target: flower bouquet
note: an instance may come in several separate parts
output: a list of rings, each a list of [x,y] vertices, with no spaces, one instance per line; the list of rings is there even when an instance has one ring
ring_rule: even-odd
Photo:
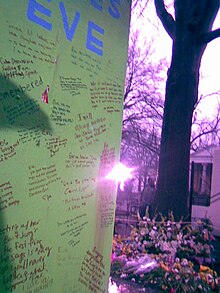
[[[115,235],[113,239],[111,273],[125,279],[132,280],[145,286],[152,284],[165,291],[174,293],[183,292],[210,292],[214,291],[219,292],[219,278],[212,267],[212,262],[211,253],[213,248],[212,243],[214,239],[212,232],[212,223],[207,219],[202,219],[193,225],[182,221],[175,222],[172,212],[167,218],[161,215],[159,220],[147,218],[138,222],[137,227],[133,227],[130,236],[124,239],[119,235]]]

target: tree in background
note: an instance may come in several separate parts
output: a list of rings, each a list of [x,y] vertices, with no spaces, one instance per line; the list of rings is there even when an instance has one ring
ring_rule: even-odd
[[[123,138],[121,146],[121,161],[130,166],[134,167],[135,169],[133,173],[136,177],[138,184],[137,188],[140,193],[146,184],[146,180],[149,175],[156,177],[158,167],[159,149],[159,135],[155,133],[149,133],[142,131],[140,138],[137,130],[128,129],[123,132]]]
[[[218,103],[214,112],[214,114],[212,117],[208,117],[198,118],[198,110],[196,107],[193,116],[193,122],[192,126],[191,139],[190,143],[192,152],[193,151],[197,151],[202,149],[206,149],[211,146],[219,146],[220,144],[220,103]],[[201,95],[197,103],[197,106],[203,99],[214,97],[214,98],[219,97],[220,93],[220,91],[219,91],[205,96]]]
[[[139,38],[140,40],[139,31],[135,31],[130,33],[129,47],[127,65],[127,70],[125,86],[124,99],[123,126],[121,150],[121,161],[130,166],[135,168],[134,174],[135,174],[138,181],[138,189],[140,192],[145,183],[146,178],[153,169],[155,173],[158,167],[158,162],[160,135],[163,113],[163,100],[161,90],[161,85],[164,81],[164,73],[167,68],[165,61],[163,60],[156,64],[152,63],[153,57],[153,52],[151,49],[151,44],[146,45],[143,41],[140,49]]]
[[[156,176],[158,167],[160,142],[163,115],[164,97],[163,89],[165,81],[164,75],[168,67],[166,60],[160,60],[156,64],[154,56],[154,50],[155,44],[154,40],[148,41],[150,43],[143,42],[143,37],[140,31],[133,31],[132,25],[130,35],[127,65],[127,72],[124,96],[124,105],[123,132],[121,148],[121,160],[124,164],[135,168],[134,174],[137,180],[137,188],[140,192],[145,184],[147,176],[151,175]],[[216,109],[215,115],[212,119],[204,117],[198,107],[204,100],[210,98],[214,99],[220,94],[218,92],[203,96],[202,94],[195,104],[190,145],[191,150],[195,151],[202,148],[206,148],[212,145],[219,145],[219,132],[220,128],[219,109]],[[132,13],[140,17],[144,17],[144,12],[146,1],[134,1]]]
[[[188,198],[189,178],[190,139],[193,113],[195,105],[198,100],[199,70],[202,56],[206,48],[207,43],[220,36],[220,29],[212,31],[212,26],[220,6],[219,0],[174,0],[174,7],[175,15],[174,17],[167,11],[163,0],[154,0],[157,14],[173,43],[171,64],[168,73],[166,85],[165,101],[159,163],[159,174],[156,197],[157,211],[167,214],[169,211],[173,211],[176,219],[182,216],[186,219],[189,214]]]

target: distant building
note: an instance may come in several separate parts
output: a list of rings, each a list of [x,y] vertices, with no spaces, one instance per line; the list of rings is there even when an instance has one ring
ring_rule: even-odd
[[[205,217],[210,218],[213,224],[214,228],[214,234],[220,237],[220,147],[209,147],[209,148],[195,152],[190,155],[191,169],[191,180],[190,184],[192,196],[192,219],[194,220]]]

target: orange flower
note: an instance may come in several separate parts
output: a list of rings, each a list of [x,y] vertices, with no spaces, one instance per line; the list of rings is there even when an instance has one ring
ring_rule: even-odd
[[[163,263],[160,263],[160,267],[167,272],[171,271],[170,270],[168,266]]]
[[[200,265],[200,272],[208,272],[210,268],[206,266]]]

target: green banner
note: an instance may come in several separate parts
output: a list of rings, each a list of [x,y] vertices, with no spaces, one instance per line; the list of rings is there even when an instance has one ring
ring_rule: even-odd
[[[109,274],[116,191],[116,184],[104,178],[119,160],[125,72],[126,66],[130,9],[130,0],[26,0],[22,1],[0,0],[0,32],[1,36],[0,51],[0,191],[0,292],[41,293],[67,293],[106,292]]]

